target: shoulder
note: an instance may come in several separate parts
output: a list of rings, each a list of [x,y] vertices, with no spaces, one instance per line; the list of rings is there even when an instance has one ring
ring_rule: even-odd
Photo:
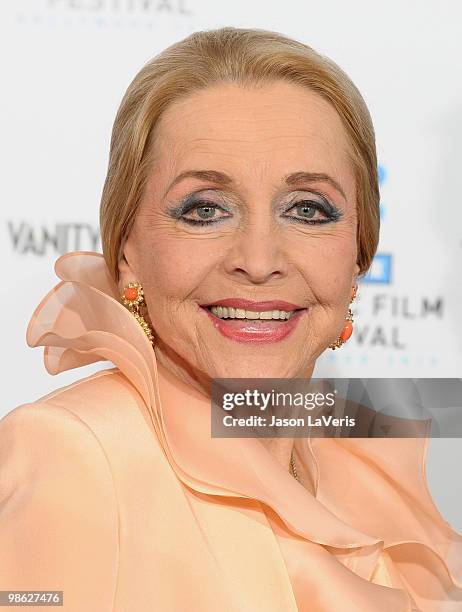
[[[44,400],[18,406],[0,420],[0,547],[3,551],[0,561],[0,588],[19,589],[41,589],[46,585],[63,585],[68,594],[68,603],[75,602],[67,609],[78,610],[93,592],[109,605],[113,596],[118,559],[118,505],[111,470],[99,439],[85,421],[64,406],[57,406]],[[97,568],[102,568],[98,575],[99,584],[95,577]]]
[[[105,483],[108,502],[117,487],[120,473],[139,464],[159,455],[159,444],[155,443],[148,410],[141,396],[124,374],[117,367],[98,372],[54,391],[30,403],[23,404],[13,409],[0,420],[0,492],[16,485],[11,479],[24,483],[39,473],[49,484],[54,479],[69,480],[70,475],[77,480],[73,483],[77,489],[93,483]],[[69,485],[65,482],[59,485],[59,490],[64,491]]]
[[[117,367],[107,369],[103,369],[88,376],[77,380],[70,384],[59,388],[33,401],[29,405],[37,404],[62,407],[83,419],[93,411],[95,406],[104,407],[110,405],[112,414],[119,405],[122,409],[128,402],[137,403],[141,402],[141,397],[135,388]]]
[[[114,504],[113,479],[112,470],[107,451],[107,438],[117,414],[117,407],[136,407],[136,392],[118,369],[101,371],[52,392],[35,401],[18,406],[6,414],[0,421],[0,491],[27,486],[28,482],[42,480],[43,489],[47,494],[62,497],[62,504],[72,494],[75,503],[84,504],[86,500],[82,495],[84,487],[99,483],[100,489],[98,496],[101,500],[105,490],[106,503]],[[76,490],[80,490],[78,499],[72,493]]]
[[[58,428],[72,429],[77,437],[92,437],[104,446],[107,439],[116,430],[126,432],[124,438],[128,444],[131,438],[130,434],[134,437],[149,424],[149,413],[142,397],[130,381],[118,368],[114,368],[102,370],[53,391],[33,401],[14,408],[0,420],[0,431],[17,427],[24,431],[29,430],[36,433],[40,430],[44,433],[45,428]]]
[[[87,493],[98,484],[100,488],[99,494],[100,501],[110,505],[114,504],[114,496],[111,481],[111,475],[102,446],[91,428],[71,410],[38,401],[33,403],[21,405],[12,410],[0,420],[0,491],[3,495],[9,491],[22,496],[29,487],[31,494],[40,490],[41,498],[51,501],[58,496],[63,500],[84,505],[86,500],[83,496],[87,487]]]

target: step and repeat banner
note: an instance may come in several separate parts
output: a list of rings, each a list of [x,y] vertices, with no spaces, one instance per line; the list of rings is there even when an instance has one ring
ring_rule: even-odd
[[[332,58],[353,78],[368,104],[376,128],[381,192],[381,240],[370,272],[359,287],[358,296],[352,307],[355,321],[352,339],[338,351],[327,350],[316,364],[316,377],[460,377],[462,373],[462,157],[460,146],[462,139],[462,4],[455,1],[390,1],[385,3],[362,0],[287,1],[133,0],[5,0],[0,3],[1,97],[1,247],[3,266],[2,298],[3,398],[0,414],[110,364],[98,364],[52,377],[43,368],[43,349],[30,349],[25,342],[26,327],[32,312],[47,291],[58,282],[52,267],[58,255],[73,250],[100,250],[98,208],[107,165],[111,127],[125,89],[141,66],[164,47],[196,30],[228,25],[272,29],[297,38]]]
[[[13,0],[0,3],[0,39],[2,64],[1,169],[3,281],[1,285],[4,356],[8,374],[4,380],[2,413],[83,375],[81,370],[50,377],[42,367],[42,349],[30,349],[25,342],[26,325],[37,303],[57,281],[52,266],[58,255],[71,250],[99,250],[98,207],[107,165],[111,127],[124,91],[140,67],[161,49],[193,31],[227,25],[273,29],[295,37],[334,59],[355,81],[370,108],[376,130],[381,191],[381,240],[370,272],[359,287],[358,296],[352,307],[355,321],[353,338],[338,351],[327,350],[318,362],[315,375],[333,377],[459,377],[462,372],[462,152],[462,80],[458,58],[462,57],[462,5],[457,2],[390,2],[344,1],[218,2],[191,0]]]

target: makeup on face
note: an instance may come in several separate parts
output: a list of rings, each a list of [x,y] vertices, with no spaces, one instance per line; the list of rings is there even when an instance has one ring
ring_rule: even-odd
[[[131,245],[131,260],[138,276],[142,278],[152,322],[159,340],[157,352],[187,373],[191,367],[210,376],[290,376],[304,370],[327,345],[341,325],[356,260],[355,178],[343,125],[332,107],[315,93],[281,83],[254,90],[224,86],[199,92],[167,108],[158,126],[152,167],[135,221]]]
[[[268,343],[281,341],[285,338],[294,330],[303,314],[307,309],[288,302],[279,300],[260,302],[238,298],[225,298],[210,304],[200,305],[209,317],[215,328],[224,336],[234,341],[246,343]]]

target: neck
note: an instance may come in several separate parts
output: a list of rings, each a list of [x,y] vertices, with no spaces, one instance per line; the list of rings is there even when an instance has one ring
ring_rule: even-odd
[[[155,344],[154,348],[157,364],[164,368],[175,377],[187,385],[192,387],[208,398],[210,397],[210,392],[212,380],[211,378],[187,363],[180,363],[177,357],[172,353],[168,347],[161,346],[160,344]]]
[[[206,397],[210,397],[210,391],[212,378],[188,364],[180,364],[168,347],[156,343],[154,347],[157,362],[160,367],[164,367],[168,372],[184,383],[194,388]],[[288,472],[290,468],[290,460],[293,449],[297,470],[297,474],[303,485],[303,470],[300,460],[294,447],[294,438],[284,437],[278,437],[270,438],[262,437],[258,439],[273,456]],[[307,367],[292,378],[311,378],[314,368],[314,364]],[[300,467],[302,470],[300,474]]]

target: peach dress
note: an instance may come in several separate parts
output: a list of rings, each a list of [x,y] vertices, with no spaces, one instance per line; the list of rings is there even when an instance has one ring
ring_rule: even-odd
[[[26,334],[29,346],[45,346],[45,367],[51,375],[104,359],[115,365],[10,411],[0,422],[0,590],[63,590],[65,612],[84,612],[461,612],[462,608],[462,538],[439,513],[426,486],[425,465],[428,438],[374,439],[295,438],[297,450],[312,478],[314,495],[293,478],[256,438],[214,438],[210,437],[210,400],[181,381],[156,362],[154,351],[139,325],[121,303],[102,256],[95,252],[73,252],[58,258],[54,269],[62,281],[45,296],[33,315]]]

